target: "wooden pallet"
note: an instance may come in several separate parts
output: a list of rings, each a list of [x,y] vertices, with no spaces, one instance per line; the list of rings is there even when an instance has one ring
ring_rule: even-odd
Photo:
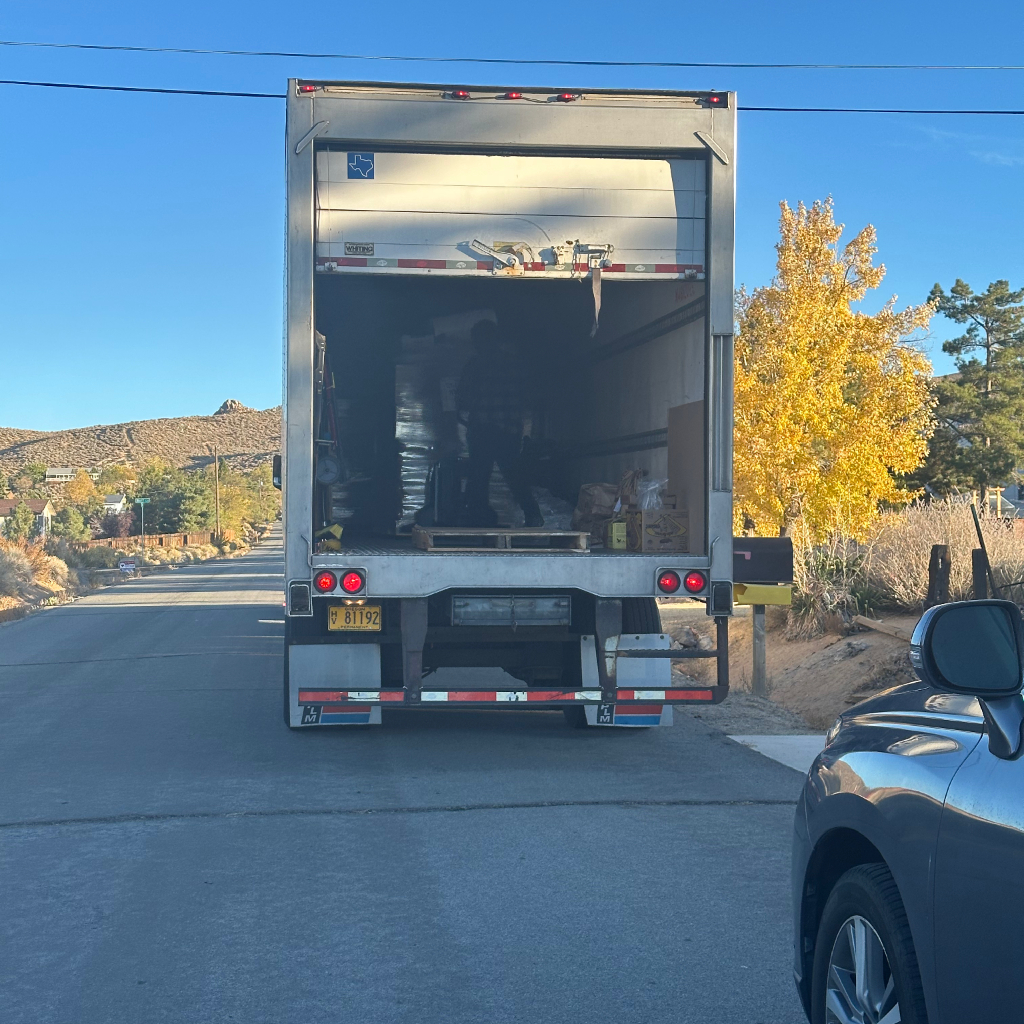
[[[428,552],[450,551],[461,552],[513,551],[532,552],[539,550],[563,550],[586,553],[588,549],[589,534],[585,532],[535,528],[518,528],[428,527],[414,526],[412,533],[413,544],[418,548]]]

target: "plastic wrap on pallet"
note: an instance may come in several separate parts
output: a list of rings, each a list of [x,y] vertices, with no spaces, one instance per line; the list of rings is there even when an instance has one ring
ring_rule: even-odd
[[[398,445],[399,466],[400,510],[396,528],[399,533],[411,531],[416,511],[424,505],[427,479],[431,465],[437,459],[438,433],[440,414],[440,390],[430,387],[431,380],[437,381],[428,360],[421,358],[418,362],[397,364],[395,371],[396,438]],[[413,355],[406,346],[407,339],[403,338],[403,355]]]
[[[336,420],[338,428],[340,450],[346,471],[342,479],[331,485],[330,520],[344,527],[368,527],[372,525],[373,483],[363,462],[362,453],[354,441],[358,431],[358,414],[354,411],[350,399],[336,398],[335,403]]]

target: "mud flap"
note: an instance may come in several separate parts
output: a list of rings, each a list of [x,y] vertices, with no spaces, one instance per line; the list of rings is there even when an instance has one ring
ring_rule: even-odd
[[[359,643],[355,644],[297,644],[288,646],[289,722],[292,727],[339,725],[381,725],[381,710],[379,705],[360,704],[346,696],[353,691],[380,691],[380,645]]]
[[[673,707],[669,704],[587,704],[584,709],[588,726],[631,727],[671,726],[673,722]],[[616,679],[618,687],[633,690],[663,690],[671,687],[671,662],[666,659],[637,659],[617,658]],[[595,636],[583,635],[581,639],[582,688],[588,690],[600,690]],[[667,634],[623,634],[613,639],[616,649],[668,649],[671,642]]]

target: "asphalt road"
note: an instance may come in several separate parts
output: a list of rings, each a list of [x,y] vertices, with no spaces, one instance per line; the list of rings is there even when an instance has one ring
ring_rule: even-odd
[[[0,628],[0,1011],[3,1022],[103,1024],[154,1022],[404,1022],[430,1024],[671,1022],[675,1024],[797,1024],[804,1021],[791,982],[788,874],[790,828],[801,776],[681,714],[675,727],[632,732],[567,729],[560,713],[385,711],[383,728],[288,731],[281,720],[281,548],[269,544],[248,555],[130,582]]]

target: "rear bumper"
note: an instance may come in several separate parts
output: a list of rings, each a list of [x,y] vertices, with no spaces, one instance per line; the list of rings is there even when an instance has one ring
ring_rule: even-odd
[[[513,689],[443,689],[429,686],[430,676],[419,689],[381,686],[381,647],[376,644],[290,644],[286,649],[286,718],[293,727],[338,724],[379,724],[381,708],[466,708],[550,710],[583,706],[590,725],[626,725],[643,726],[671,724],[671,715],[664,712],[667,706],[686,703],[701,704],[717,703],[725,697],[726,687],[671,686],[671,661],[648,658],[622,658],[618,672],[619,682],[611,691],[600,684],[593,636],[579,637],[581,685],[570,690],[536,686]]]

